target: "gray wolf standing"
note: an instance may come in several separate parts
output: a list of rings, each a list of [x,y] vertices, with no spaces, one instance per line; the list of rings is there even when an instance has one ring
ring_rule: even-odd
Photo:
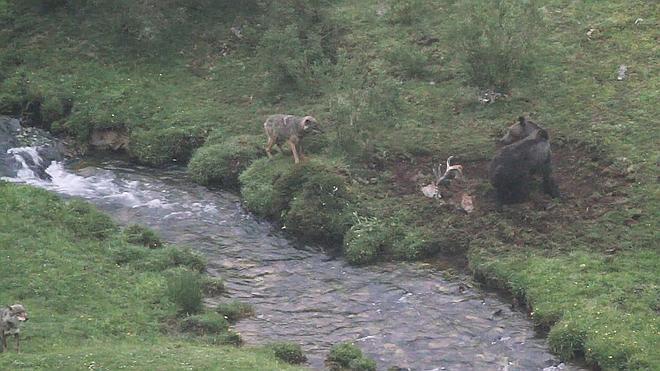
[[[295,163],[299,163],[300,159],[303,155],[301,143],[300,142],[305,134],[311,131],[321,131],[315,118],[311,116],[300,117],[291,115],[280,114],[276,114],[268,117],[264,125],[264,127],[268,140],[266,151],[269,157],[272,157],[271,150],[276,143],[281,150],[282,143],[287,142],[291,149]]]
[[[16,351],[20,353],[20,340],[19,336],[20,332],[20,325],[24,322],[28,320],[28,315],[24,307],[20,304],[14,304],[1,309],[0,310],[0,335],[2,338],[2,344],[1,349],[3,353],[7,348],[7,337],[10,335],[14,335],[16,342]]]

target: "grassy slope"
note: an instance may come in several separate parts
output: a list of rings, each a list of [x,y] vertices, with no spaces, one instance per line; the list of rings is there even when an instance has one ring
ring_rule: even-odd
[[[484,161],[494,153],[493,134],[524,111],[550,129],[556,143],[585,143],[602,151],[601,159],[628,158],[635,169],[632,180],[620,184],[615,190],[625,196],[622,204],[608,206],[606,199],[599,204],[603,212],[588,218],[578,199],[566,200],[555,226],[551,213],[523,206],[503,214],[489,214],[460,223],[468,234],[481,229],[471,246],[470,265],[480,274],[529,302],[538,325],[549,326],[558,321],[549,336],[554,349],[567,357],[582,352],[589,362],[608,368],[657,367],[659,288],[658,226],[657,149],[658,85],[657,3],[644,1],[548,1],[543,11],[548,28],[540,45],[541,60],[534,78],[517,85],[509,99],[490,105],[476,104],[476,91],[465,85],[462,72],[449,47],[451,7],[444,1],[428,1],[429,10],[412,25],[395,25],[376,15],[377,0],[359,2],[339,1],[331,14],[347,28],[341,50],[352,57],[333,84],[328,84],[320,98],[285,96],[275,105],[263,92],[261,79],[251,54],[239,48],[227,57],[220,56],[210,44],[193,45],[174,41],[156,57],[114,49],[116,43],[89,25],[74,24],[64,13],[45,17],[26,15],[16,22],[17,33],[3,31],[0,36],[9,46],[3,54],[24,61],[19,67],[7,67],[1,94],[16,95],[15,84],[21,73],[28,77],[27,90],[50,98],[61,96],[74,98],[74,113],[64,124],[74,128],[123,124],[155,130],[173,126],[207,130],[219,129],[233,134],[259,133],[262,118],[270,112],[312,112],[322,120],[336,121],[331,105],[352,86],[355,71],[378,71],[392,77],[397,68],[387,61],[387,51],[398,48],[416,48],[429,57],[426,76],[418,79],[401,79],[402,105],[395,114],[397,124],[368,133],[388,159],[416,166],[430,156],[439,160],[453,153],[465,161]],[[365,207],[376,215],[388,215],[402,224],[444,225],[451,216],[440,214],[415,195],[398,196],[390,187],[393,168],[376,174],[353,163],[353,172],[379,177],[377,185],[356,186]],[[589,160],[585,150],[569,162],[557,164],[587,178],[597,176],[602,166]],[[414,44],[412,40],[431,34],[441,41],[425,48]],[[629,78],[621,83],[613,78],[620,63],[629,66]],[[232,39],[221,23],[216,30],[220,38]],[[535,230],[534,222],[550,226],[544,231]],[[590,39],[585,35],[589,28],[597,29]],[[389,199],[376,198],[374,194],[391,194]],[[522,249],[515,241],[527,240]]]
[[[0,274],[3,278],[3,289],[0,293],[0,303],[20,302],[26,306],[31,319],[23,327],[22,355],[16,355],[13,350],[13,339],[10,339],[11,351],[0,355],[0,369],[51,369],[55,368],[74,369],[137,367],[143,369],[180,369],[184,367],[203,369],[282,369],[288,366],[276,361],[266,351],[214,345],[203,338],[190,338],[174,334],[164,335],[161,320],[167,316],[172,316],[177,309],[166,298],[164,276],[159,272],[144,272],[131,265],[117,266],[110,253],[127,245],[111,224],[85,222],[89,220],[108,221],[95,211],[78,218],[72,217],[71,206],[47,192],[0,182],[0,251],[3,263],[0,267]],[[91,230],[96,230],[98,225],[102,225],[101,233],[107,237],[100,239],[82,235]]]

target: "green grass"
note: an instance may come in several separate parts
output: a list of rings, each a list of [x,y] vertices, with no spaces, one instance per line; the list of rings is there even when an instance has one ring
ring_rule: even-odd
[[[63,201],[45,191],[0,182],[0,253],[3,258],[0,274],[3,278],[3,289],[0,293],[0,303],[7,304],[19,302],[25,305],[31,318],[22,329],[22,354],[14,354],[12,341],[9,353],[0,355],[0,368],[5,369],[86,369],[90,367],[102,368],[179,369],[183,367],[218,369],[283,369],[283,365],[265,351],[249,349],[239,349],[225,345],[215,345],[213,338],[193,337],[176,333],[164,334],[165,320],[175,315],[177,308],[168,298],[165,275],[160,271],[139,268],[142,264],[117,264],[112,251],[128,248],[123,234],[105,216],[81,201]],[[85,210],[86,224],[81,225],[82,218],[72,218],[72,210]],[[161,249],[134,246],[149,254],[157,254]],[[227,336],[227,325],[218,329]],[[170,266],[178,265],[177,260],[168,261]]]
[[[186,162],[199,145],[206,159],[191,167],[200,179],[235,179],[238,174],[218,174],[217,163],[232,156],[221,146],[226,138],[239,135],[262,135],[262,122],[271,113],[313,114],[325,127],[326,135],[309,157],[339,168],[338,174],[323,172],[311,182],[300,168],[294,167],[288,152],[272,160],[258,159],[238,177],[247,206],[258,214],[279,220],[291,231],[303,235],[309,226],[317,239],[331,235],[338,242],[354,222],[348,211],[359,210],[359,217],[372,218],[400,233],[397,245],[384,248],[378,242],[348,238],[352,256],[368,256],[358,262],[387,259],[419,259],[436,252],[467,254],[474,274],[526,301],[538,326],[549,330],[551,348],[567,359],[583,356],[589,364],[608,369],[652,369],[660,367],[656,350],[658,342],[658,215],[660,196],[657,184],[659,71],[657,39],[659,4],[649,1],[545,1],[538,10],[543,21],[528,70],[512,75],[509,96],[493,104],[478,104],[476,88],[455,45],[459,9],[447,0],[390,2],[390,11],[378,16],[379,0],[324,2],[321,25],[339,25],[323,37],[336,43],[329,46],[315,39],[317,24],[302,30],[312,30],[307,41],[311,55],[323,48],[335,48],[334,62],[304,66],[305,55],[272,63],[299,68],[304,87],[275,86],[278,77],[266,74],[269,64],[255,48],[268,27],[280,27],[249,9],[218,8],[197,14],[194,24],[173,23],[166,37],[152,41],[120,40],[119,22],[99,9],[84,16],[57,11],[44,15],[31,12],[14,13],[6,2],[0,1],[0,15],[7,8],[9,19],[0,36],[0,112],[15,113],[31,101],[40,101],[53,131],[69,134],[84,142],[94,128],[126,127],[130,132],[134,159],[153,165]],[[555,168],[563,179],[565,197],[548,210],[536,203],[521,204],[496,214],[487,207],[489,186],[480,170],[495,151],[494,138],[523,113],[548,129],[555,148]],[[467,216],[418,196],[418,183],[428,180],[432,164],[451,155],[465,165],[478,210]],[[340,176],[346,184],[347,197],[332,198],[323,190]],[[238,40],[228,30],[237,20],[245,24],[245,38]],[[626,80],[616,81],[616,72],[621,63],[629,66]],[[152,268],[170,264],[172,260],[150,258]],[[73,110],[67,116],[64,101],[72,100]],[[310,217],[327,208],[318,220]],[[622,167],[630,174],[609,170]],[[293,183],[291,175],[306,178]],[[421,171],[420,181],[409,180]],[[131,249],[120,250],[127,259]]]

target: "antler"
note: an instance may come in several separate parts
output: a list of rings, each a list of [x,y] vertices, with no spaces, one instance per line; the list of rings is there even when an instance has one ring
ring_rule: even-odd
[[[443,174],[442,171],[442,164],[439,162],[437,170],[433,169],[434,174],[436,178],[435,184],[437,185],[443,182],[448,182],[454,179],[461,178],[463,174],[462,172],[463,168],[462,165],[451,165],[451,161],[455,156],[451,156],[447,158],[446,163],[447,167]]]

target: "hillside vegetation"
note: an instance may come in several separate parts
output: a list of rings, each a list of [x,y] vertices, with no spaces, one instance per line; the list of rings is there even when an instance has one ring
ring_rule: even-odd
[[[548,331],[551,348],[565,359],[581,358],[604,369],[657,369],[660,307],[658,236],[658,102],[659,97],[658,2],[649,1],[567,1],[335,0],[207,1],[0,0],[4,27],[0,32],[0,113],[21,115],[33,124],[75,139],[84,152],[94,131],[109,129],[129,133],[128,153],[138,162],[156,166],[189,162],[192,178],[211,186],[240,187],[248,209],[276,221],[298,238],[334,243],[352,263],[365,264],[384,259],[428,259],[440,254],[466,256],[471,270],[486,283],[512,292],[517,302],[526,304],[538,328]],[[563,198],[552,200],[533,189],[530,201],[496,210],[487,176],[487,163],[496,151],[495,139],[523,113],[549,130],[553,147],[555,172]],[[325,134],[304,139],[309,161],[295,167],[288,151],[268,161],[256,143],[267,114],[313,114],[325,128]],[[460,189],[475,199],[475,212],[465,215],[450,203],[423,198],[418,187],[431,181],[431,168],[451,155],[464,166],[466,178]],[[621,65],[626,65],[625,77],[616,79]],[[495,103],[483,103],[484,96],[496,96]]]

